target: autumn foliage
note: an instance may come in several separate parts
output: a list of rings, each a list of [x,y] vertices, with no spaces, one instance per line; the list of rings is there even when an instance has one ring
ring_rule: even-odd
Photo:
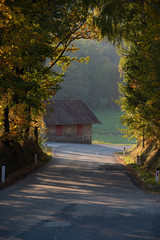
[[[26,141],[26,139],[32,138],[36,141],[38,141],[37,135],[43,127],[43,116],[48,99],[52,97],[60,88],[59,83],[63,80],[64,73],[73,60],[82,62],[88,59],[80,59],[73,57],[69,54],[78,50],[75,46],[74,41],[82,38],[87,39],[99,39],[100,36],[97,27],[93,26],[92,12],[83,7],[81,1],[74,1],[70,0],[64,1],[51,1],[47,0],[43,1],[23,0],[1,0],[0,5],[0,94],[0,125],[1,141],[7,145],[10,143],[11,139],[20,142]]]

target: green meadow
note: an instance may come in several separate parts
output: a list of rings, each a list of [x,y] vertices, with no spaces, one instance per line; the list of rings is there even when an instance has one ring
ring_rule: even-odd
[[[120,110],[118,109],[107,109],[105,110],[95,110],[94,112],[101,122],[103,124],[94,124],[92,130],[93,135],[92,136],[92,142],[95,143],[102,143],[121,144],[134,144],[136,143],[135,139],[128,140],[127,138],[124,138],[122,133],[120,129],[124,128],[120,121],[120,118],[122,114]]]

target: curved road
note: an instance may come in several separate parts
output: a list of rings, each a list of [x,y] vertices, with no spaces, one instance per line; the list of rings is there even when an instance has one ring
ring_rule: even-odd
[[[17,183],[7,188],[0,191],[0,240],[93,240],[156,240],[160,239],[160,194],[147,193],[134,184],[129,177],[125,168],[119,164],[114,156],[114,152],[122,150],[124,146],[110,145],[65,144],[52,143],[48,143],[53,149],[53,160],[48,164]]]

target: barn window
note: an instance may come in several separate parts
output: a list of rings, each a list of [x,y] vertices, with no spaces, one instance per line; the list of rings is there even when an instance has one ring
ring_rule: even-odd
[[[83,134],[83,125],[77,125],[77,134],[78,136],[82,136]]]
[[[62,125],[57,125],[56,128],[56,136],[62,136]]]

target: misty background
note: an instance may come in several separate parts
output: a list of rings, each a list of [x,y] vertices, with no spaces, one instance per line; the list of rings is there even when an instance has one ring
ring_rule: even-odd
[[[63,82],[61,83],[62,89],[58,91],[55,97],[59,99],[84,99],[88,103],[91,108],[96,109],[115,108],[119,108],[118,107],[113,100],[118,98],[118,89],[119,73],[118,71],[119,57],[116,53],[116,49],[110,44],[106,42],[99,42],[92,40],[80,40],[75,44],[80,50],[73,54],[78,58],[85,57],[89,56],[90,60],[87,64],[83,63],[75,62],[74,61],[67,71]]]
[[[78,40],[76,45],[80,50],[76,51],[73,55],[79,58],[89,56],[90,60],[87,64],[83,63],[75,62],[74,61],[67,71],[64,80],[61,84],[62,89],[58,91],[54,98],[55,99],[84,99],[94,112],[102,123],[101,125],[93,125],[93,135],[92,140],[95,142],[104,142],[118,144],[135,143],[135,140],[129,141],[125,138],[123,138],[123,133],[119,130],[125,127],[121,125],[120,120],[122,113],[119,107],[114,101],[119,98],[118,86],[118,82],[120,82],[120,74],[118,69],[119,61],[120,57],[116,54],[116,48],[112,44],[105,42],[107,41],[99,42],[92,40]]]

